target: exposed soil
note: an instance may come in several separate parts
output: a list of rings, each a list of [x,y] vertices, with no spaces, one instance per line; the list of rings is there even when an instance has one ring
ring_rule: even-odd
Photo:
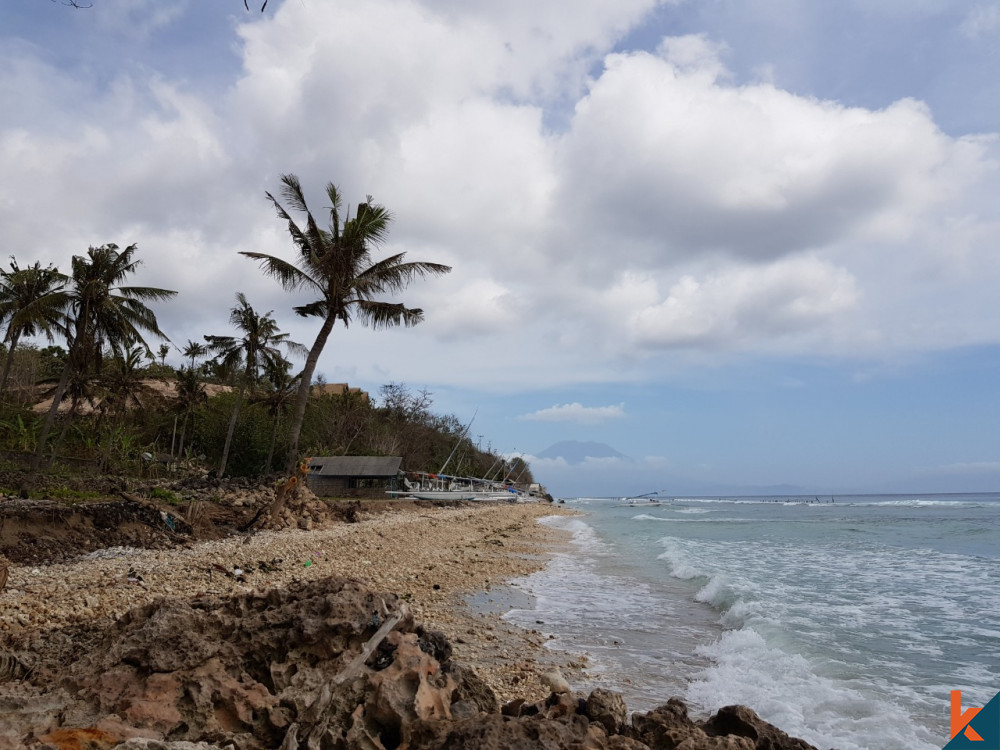
[[[0,486],[12,494],[0,495],[0,556],[18,565],[67,561],[96,550],[112,547],[165,549],[247,532],[260,524],[260,513],[274,497],[274,480],[188,478],[171,482],[143,482],[115,477],[59,478],[0,472]],[[354,521],[362,514],[411,511],[456,503],[369,499],[319,499],[304,490],[317,526]],[[170,493],[169,501],[163,498],[164,491]]]

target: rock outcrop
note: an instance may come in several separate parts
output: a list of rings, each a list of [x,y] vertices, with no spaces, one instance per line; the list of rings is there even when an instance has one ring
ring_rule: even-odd
[[[470,669],[451,660],[451,646],[442,635],[419,627],[397,596],[377,593],[350,579],[330,578],[228,597],[165,598],[133,610],[108,627],[78,626],[6,643],[3,649],[27,667],[0,675],[0,748],[120,748],[124,750],[191,750],[214,747],[242,750],[346,750],[543,748],[593,750],[697,750],[702,749],[810,750],[807,743],[789,737],[743,706],[727,707],[706,721],[691,721],[682,702],[675,699],[649,713],[629,717],[621,695],[598,689],[583,697],[561,687],[539,702],[512,701],[501,707],[494,692]]]

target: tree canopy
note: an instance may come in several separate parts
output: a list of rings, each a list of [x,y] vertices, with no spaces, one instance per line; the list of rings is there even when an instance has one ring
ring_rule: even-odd
[[[358,206],[353,218],[345,211],[340,192],[333,183],[327,183],[326,194],[330,203],[328,228],[321,228],[308,207],[299,179],[293,173],[281,176],[281,195],[289,209],[304,215],[304,228],[300,227],[282,204],[269,192],[265,194],[285,222],[298,255],[293,263],[265,253],[243,251],[242,255],[258,261],[265,273],[273,277],[289,292],[305,292],[314,298],[293,309],[302,317],[320,317],[323,322],[307,357],[294,406],[289,439],[290,449],[287,465],[289,471],[296,464],[299,438],[313,375],[319,357],[336,322],[340,320],[347,328],[353,319],[373,328],[417,325],[423,318],[423,310],[378,298],[402,292],[414,278],[449,273],[450,266],[426,262],[404,262],[405,253],[399,253],[380,260],[373,259],[373,250],[385,241],[392,217],[386,208],[372,202],[371,196]]]

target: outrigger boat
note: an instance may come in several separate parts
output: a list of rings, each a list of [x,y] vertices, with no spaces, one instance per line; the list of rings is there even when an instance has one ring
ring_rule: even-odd
[[[661,500],[654,496],[660,495],[660,491],[655,491],[636,496],[622,498],[618,505],[626,507],[657,507],[664,504]]]
[[[509,484],[473,478],[419,472],[402,476],[402,489],[387,491],[391,497],[410,497],[422,500],[487,500],[515,502],[523,498],[523,493]]]
[[[475,413],[472,419],[462,431],[454,448],[438,473],[410,472],[401,476],[402,490],[388,490],[389,497],[410,497],[422,500],[487,500],[513,502],[530,500],[529,494],[521,492],[514,487],[512,482],[507,480],[501,481],[447,475],[443,473],[466,436],[475,418]]]

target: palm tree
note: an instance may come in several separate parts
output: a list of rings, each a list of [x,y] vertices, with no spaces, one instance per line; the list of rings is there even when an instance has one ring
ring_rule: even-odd
[[[99,406],[101,421],[108,420],[108,437],[102,457],[102,468],[106,470],[110,463],[113,436],[123,429],[126,417],[132,410],[147,408],[150,400],[156,398],[157,391],[145,383],[142,367],[143,355],[149,352],[140,346],[135,346],[115,358],[112,365],[99,380],[101,388],[101,400]]]
[[[0,393],[5,393],[16,346],[22,336],[33,336],[43,333],[51,343],[62,319],[62,305],[53,295],[62,288],[66,281],[66,276],[50,265],[43,269],[38,261],[22,270],[12,256],[9,271],[0,271],[0,321],[6,321],[7,325],[3,341],[8,345],[7,356],[0,381]]]
[[[278,347],[282,345],[288,352],[305,353],[305,347],[288,339],[288,334],[280,332],[270,312],[260,316],[250,305],[242,292],[236,294],[237,305],[231,309],[230,322],[242,335],[241,337],[205,335],[209,351],[217,354],[223,366],[235,370],[241,367],[236,401],[229,425],[218,472],[219,476],[224,475],[235,429],[247,386],[256,382],[260,369],[266,365],[282,358]]]
[[[291,363],[283,359],[266,363],[264,376],[266,381],[267,390],[260,396],[260,402],[264,404],[268,412],[273,418],[272,434],[267,458],[265,466],[265,473],[270,474],[277,440],[277,436],[281,417],[289,404],[293,403],[298,387],[297,375],[293,377],[290,373]]]
[[[323,323],[309,352],[301,376],[290,428],[287,470],[291,473],[298,460],[298,443],[313,376],[320,355],[337,320],[347,327],[353,318],[376,329],[400,325],[413,326],[423,319],[423,310],[375,299],[379,295],[400,293],[415,277],[444,274],[452,269],[448,266],[425,262],[403,262],[404,252],[373,262],[371,251],[386,239],[391,216],[385,208],[370,201],[358,205],[355,217],[345,216],[341,224],[342,201],[338,189],[330,182],[325,189],[331,206],[329,229],[320,228],[307,206],[299,180],[294,174],[281,176],[281,195],[292,210],[305,214],[305,229],[300,228],[271,192],[266,194],[280,218],[288,222],[288,230],[298,251],[295,264],[264,253],[241,252],[246,256],[258,261],[265,272],[278,280],[286,291],[307,290],[319,298],[293,309],[300,316],[321,318]]]
[[[188,340],[186,345],[182,352],[182,356],[190,358],[191,362],[191,369],[194,370],[196,358],[204,356],[208,353],[208,349],[206,345],[190,340]]]
[[[50,304],[62,306],[68,347],[67,363],[57,386],[40,436],[32,469],[37,470],[45,451],[47,440],[71,377],[76,380],[85,379],[93,368],[100,372],[102,351],[106,346],[119,354],[137,344],[150,350],[142,334],[148,333],[162,339],[167,338],[158,327],[155,315],[145,302],[171,299],[177,292],[153,287],[122,286],[123,282],[136,271],[141,261],[133,259],[138,245],[132,244],[120,253],[115,243],[89,248],[86,256],[74,256],[67,288],[48,295]]]
[[[180,434],[176,452],[174,450],[174,440],[172,436],[171,449],[171,456],[183,456],[186,429],[188,421],[198,406],[208,401],[204,385],[200,381],[196,371],[193,366],[189,368],[181,368],[178,375],[177,382],[178,397],[176,407],[182,417]],[[175,437],[176,435],[176,416],[175,418]]]

